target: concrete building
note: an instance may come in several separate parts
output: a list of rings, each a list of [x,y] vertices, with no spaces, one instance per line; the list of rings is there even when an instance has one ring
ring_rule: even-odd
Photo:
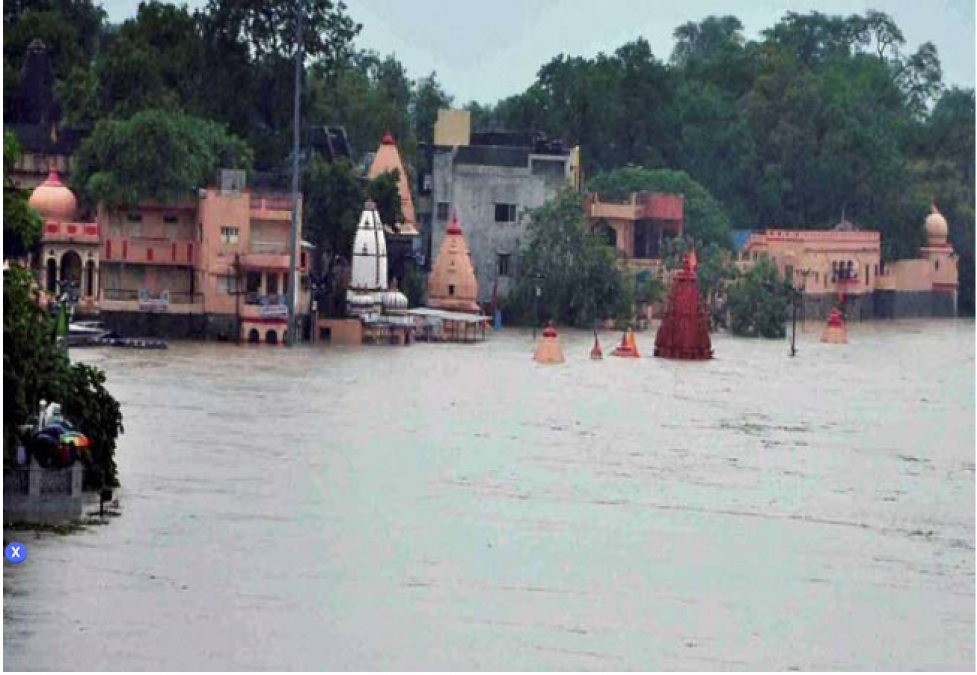
[[[263,194],[244,188],[242,172],[222,172],[222,187],[202,189],[196,198],[173,204],[144,203],[134,207],[98,209],[98,222],[101,244],[101,283],[98,305],[104,325],[127,335],[222,339],[275,344],[285,343],[290,258],[288,237],[291,217],[291,197],[286,194]],[[299,262],[300,285],[296,299],[300,329],[309,310],[308,245],[303,242]]]
[[[928,242],[917,258],[885,263],[881,255],[881,237],[879,232],[859,229],[844,219],[831,230],[794,230],[772,229],[748,234],[738,252],[738,266],[745,271],[763,256],[773,261],[782,275],[804,294],[804,311],[809,318],[826,318],[832,307],[842,302],[849,317],[864,318],[882,318],[948,316],[956,316],[957,257],[947,240],[948,224],[935,205],[924,225]]]
[[[427,148],[427,165],[420,178],[419,220],[422,226],[424,255],[428,262],[432,259],[432,252],[440,250],[449,223],[453,217],[465,223],[465,232],[478,283],[478,300],[484,303],[491,299],[497,282],[499,295],[508,293],[519,273],[519,252],[525,241],[529,212],[550,200],[561,189],[572,184],[577,173],[572,165],[573,153],[558,141],[548,141],[538,134],[475,133],[470,130],[470,117],[465,111],[440,111],[435,130],[435,144]]]
[[[615,201],[601,198],[599,194],[588,194],[584,201],[585,212],[592,230],[605,238],[608,244],[614,247],[626,267],[637,272],[647,271],[658,277],[663,271],[662,254],[667,240],[682,235],[684,220],[684,197],[680,195],[649,193],[633,193],[626,201]]]

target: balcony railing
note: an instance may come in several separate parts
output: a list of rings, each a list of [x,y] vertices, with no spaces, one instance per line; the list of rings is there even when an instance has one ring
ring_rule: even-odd
[[[286,242],[274,241],[263,241],[251,240],[249,246],[249,253],[256,254],[266,254],[287,255],[289,252]]]
[[[109,301],[136,301],[147,300],[159,301],[163,299],[163,293],[159,292],[148,293],[143,289],[108,289],[102,288],[102,299]],[[172,305],[188,305],[203,303],[203,294],[199,292],[177,292],[169,291],[166,303]]]
[[[274,306],[278,305],[285,306],[287,296],[284,294],[267,294],[263,295],[258,292],[247,292],[245,295],[245,304],[261,306]]]
[[[251,194],[250,205],[251,210],[263,210],[290,211],[292,207],[292,200],[290,196],[286,194],[258,195]]]

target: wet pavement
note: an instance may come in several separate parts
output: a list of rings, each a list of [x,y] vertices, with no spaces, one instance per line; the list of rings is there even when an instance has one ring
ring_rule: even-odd
[[[531,335],[509,329],[478,345],[416,345],[406,348],[261,348],[214,344],[173,344],[168,351],[78,350],[74,357],[101,365],[124,409],[126,432],[119,447],[121,517],[73,535],[20,538],[29,551],[26,564],[4,566],[4,661],[7,669],[942,669],[974,668],[974,322],[913,322],[854,325],[849,346],[821,346],[811,325],[792,360],[785,342],[714,337],[717,359],[704,363],[615,359],[589,360],[590,333],[562,333],[568,363],[551,368],[533,364]],[[642,333],[637,346],[649,357],[654,335]],[[618,336],[605,333],[605,354]]]

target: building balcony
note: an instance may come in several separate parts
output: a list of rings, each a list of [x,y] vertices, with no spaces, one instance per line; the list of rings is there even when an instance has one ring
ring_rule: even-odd
[[[290,265],[290,254],[286,245],[267,242],[251,242],[248,253],[242,254],[239,259],[240,264],[243,269],[257,270],[261,269],[287,271]],[[299,257],[299,271],[304,273],[307,269],[307,252],[302,250]]]
[[[240,310],[240,315],[243,320],[270,322],[277,323],[287,321],[288,314],[285,294],[268,294],[264,295],[254,292],[245,293],[245,301]]]
[[[627,202],[614,202],[602,201],[598,195],[588,195],[585,205],[588,218],[595,219],[603,218],[635,221],[647,219],[682,222],[684,215],[684,198],[680,195],[649,193],[633,193]]]
[[[102,261],[114,261],[153,265],[161,265],[196,266],[200,249],[193,240],[170,240],[162,238],[134,237],[117,237],[106,237],[102,246],[101,257]]]
[[[251,219],[268,220],[291,220],[292,200],[290,195],[286,194],[276,194],[264,195],[252,194],[250,198]],[[301,199],[299,204],[301,208]]]
[[[160,291],[156,292],[151,292],[145,289],[102,289],[98,304],[101,311],[185,314],[202,313],[204,309],[204,299],[202,293]]]
[[[42,226],[41,242],[46,243],[60,243],[99,244],[99,229],[97,223],[61,223],[48,221]]]

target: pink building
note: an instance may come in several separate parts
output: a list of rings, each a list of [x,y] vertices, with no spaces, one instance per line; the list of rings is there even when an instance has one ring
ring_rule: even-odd
[[[98,304],[103,322],[125,334],[188,337],[211,337],[255,343],[283,344],[288,316],[286,301],[290,261],[288,237],[291,217],[291,198],[286,195],[257,194],[247,189],[209,189],[201,190],[196,198],[175,204],[144,203],[136,207],[98,209],[98,228],[101,235],[101,285]],[[298,317],[309,314],[310,295],[307,275],[308,245],[303,243],[299,263],[300,288],[296,299]]]
[[[684,196],[677,195],[640,192],[631,194],[628,200],[621,202],[602,199],[599,194],[590,193],[586,195],[584,204],[586,216],[593,231],[604,236],[617,250],[629,269],[640,270],[651,270],[655,275],[661,271],[663,246],[666,241],[682,234],[684,217]]]

